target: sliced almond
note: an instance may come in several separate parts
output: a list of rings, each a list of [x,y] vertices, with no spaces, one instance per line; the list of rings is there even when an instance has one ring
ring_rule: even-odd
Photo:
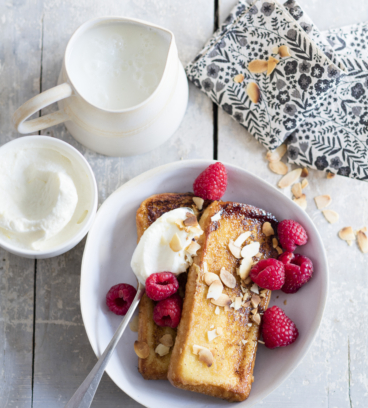
[[[289,49],[289,47],[285,45],[283,45],[279,47],[278,52],[278,53],[282,58],[291,56]]]
[[[309,170],[307,168],[303,168],[301,173],[301,177],[304,178],[306,178],[309,174]]]
[[[211,220],[212,222],[219,221],[221,219],[221,215],[222,211],[217,212],[213,217],[212,215]]]
[[[213,363],[214,359],[213,355],[209,349],[203,349],[198,352],[199,358],[199,360],[207,365],[207,367],[211,367]]]
[[[259,294],[259,288],[257,284],[255,282],[250,289],[250,291],[254,293]]]
[[[199,197],[193,197],[192,199],[198,210],[202,210],[204,202],[204,199],[203,199]]]
[[[245,77],[244,76],[243,74],[239,74],[237,75],[233,78],[234,82],[238,83],[242,83],[243,82]]]
[[[229,272],[224,268],[222,268],[220,272],[220,277],[224,285],[230,288],[235,288],[236,284],[236,278]]]
[[[353,240],[348,240],[346,241],[349,246],[352,246],[353,244]]]
[[[159,342],[164,345],[168,347],[172,347],[173,345],[173,338],[171,334],[166,334],[160,338]]]
[[[294,198],[293,201],[304,210],[306,210],[307,206],[306,194],[302,194],[300,198]]]
[[[361,231],[365,233],[368,232],[368,231],[367,227],[362,227],[364,228],[361,228],[357,231]]]
[[[292,186],[291,191],[293,193],[294,197],[298,199],[299,198],[302,196],[302,186],[300,182],[299,182],[297,183],[296,183]]]
[[[278,242],[277,238],[274,237],[272,240],[272,244],[273,248],[276,248],[278,246]]]
[[[275,173],[280,175],[284,175],[288,172],[288,168],[286,164],[280,161],[271,161],[273,162],[269,162],[269,167],[271,171]]]
[[[227,312],[231,311],[230,305],[225,305],[224,307],[224,311]]]
[[[214,281],[219,280],[220,280],[219,276],[217,274],[210,272],[206,272],[204,275],[204,280],[207,285],[210,286]]]
[[[239,310],[242,306],[242,300],[243,300],[241,296],[239,297],[237,297],[235,298],[234,307],[235,310]]]
[[[257,84],[253,82],[249,82],[247,86],[247,93],[251,101],[256,104],[259,102],[260,96],[260,92],[259,88]]]
[[[232,302],[228,295],[227,295],[223,293],[216,299],[211,299],[211,303],[215,304],[215,305],[223,307],[227,306],[231,306],[230,305]]]
[[[243,306],[244,308],[248,308],[250,305],[250,301],[246,302],[243,304]],[[245,300],[246,296],[247,295],[244,295],[243,300]]]
[[[182,245],[181,244],[180,239],[177,233],[175,233],[171,240],[169,245],[172,251],[177,252],[178,252],[183,249]]]
[[[261,300],[260,296],[256,295],[253,295],[251,299],[251,303],[254,308],[257,308],[261,301]]]
[[[138,315],[137,315],[132,318],[133,319],[129,322],[129,326],[131,330],[131,331],[136,332],[138,332],[138,328],[139,320]]]
[[[250,277],[248,275],[248,277],[244,279],[243,283],[246,285],[250,284],[252,281]]]
[[[216,330],[218,335],[223,335],[223,328],[221,327],[217,327]]]
[[[279,62],[279,60],[271,56],[270,55],[267,65],[267,76],[271,75],[271,74],[274,70]]]
[[[259,74],[267,71],[268,63],[266,60],[254,60],[250,62],[248,66],[248,70],[252,73]]]
[[[188,247],[186,248],[186,252],[187,252],[192,256],[196,255],[197,251],[202,247],[197,243],[198,242],[192,241]]]
[[[242,250],[241,251],[241,256],[244,258],[250,258],[256,255],[259,251],[260,247],[260,243],[258,242],[253,242],[248,245],[244,246]]]
[[[217,336],[218,338],[218,335],[216,331],[216,329],[215,329],[211,331],[207,331],[207,335],[208,339],[209,342],[213,341]]]
[[[253,261],[251,257],[246,257],[248,258],[243,258],[240,265],[238,269],[238,273],[240,277],[241,281],[242,280],[246,279],[249,275],[251,269],[253,265]]]
[[[279,255],[283,253],[283,249],[279,246],[278,246],[274,249],[276,249]]]
[[[234,241],[231,238],[230,241],[228,245],[230,251],[235,258],[240,259],[241,257],[241,248],[239,246],[235,245]]]
[[[156,353],[161,356],[165,356],[165,355],[169,354],[170,349],[171,348],[167,346],[162,344],[160,344],[156,347],[155,352]]]
[[[244,243],[251,235],[251,231],[248,231],[243,233],[234,241],[235,246],[240,247],[244,244]]]
[[[353,230],[351,226],[347,227],[345,227],[340,230],[338,235],[342,240],[349,241],[347,240],[354,241],[355,239],[355,235]]]
[[[275,234],[274,230],[270,222],[264,222],[262,226],[262,232],[267,236],[271,236]]]
[[[144,359],[146,359],[149,355],[149,347],[147,343],[145,342],[139,341],[135,341],[134,344],[134,348],[135,352],[139,358]]]
[[[273,54],[278,54],[278,51],[279,47],[278,46],[274,46],[271,51],[272,51]]]
[[[316,205],[318,209],[322,209],[330,205],[332,201],[331,197],[328,195],[320,195],[322,196],[317,196],[314,198]]]
[[[242,344],[245,345],[246,344],[248,340],[241,340]]]
[[[301,188],[304,189],[309,185],[309,183],[307,179],[303,179],[301,183]]]
[[[283,157],[287,150],[287,148],[286,144],[283,144],[281,145],[273,151],[271,151],[267,152],[266,157],[266,158],[269,162],[280,161],[282,157]]]
[[[208,272],[208,266],[206,261],[203,261],[202,265],[203,269],[203,272],[204,274]]]
[[[331,179],[335,177],[336,175],[336,174],[331,172],[327,172],[326,178],[329,179]]]
[[[207,295],[207,299],[212,299],[217,300],[221,295],[223,290],[223,286],[220,280],[216,280],[212,282],[212,283],[209,287]]]
[[[199,351],[204,350],[209,350],[208,348],[201,346],[197,345],[193,345],[193,346],[192,350],[193,354],[198,355]]]
[[[188,212],[186,215],[187,217],[183,222],[184,225],[188,227],[192,227],[198,225],[197,217],[195,215]]]
[[[332,224],[337,222],[339,219],[339,214],[336,212],[332,210],[326,209],[327,210],[322,210],[322,212],[327,221]]]
[[[217,305],[215,309],[215,314],[218,315],[220,314],[220,309]]]
[[[290,186],[298,180],[301,174],[302,170],[303,169],[300,168],[293,170],[288,173],[283,177],[281,179],[278,184],[278,187],[281,188],[285,188]]]
[[[258,325],[260,325],[261,321],[261,317],[258,313],[256,314],[253,316],[252,315],[252,320]]]
[[[184,230],[185,228],[184,223],[183,225],[183,221],[182,219],[178,219],[174,221],[174,222],[178,227],[180,230]]]
[[[251,314],[254,315],[257,313],[257,308],[251,310]]]
[[[357,234],[357,239],[358,245],[360,249],[363,253],[368,253],[368,238],[365,232],[364,232],[360,230]]]

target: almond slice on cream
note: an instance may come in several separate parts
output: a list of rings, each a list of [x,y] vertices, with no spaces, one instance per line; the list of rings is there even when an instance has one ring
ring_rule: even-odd
[[[316,205],[318,209],[322,209],[330,205],[332,201],[331,197],[328,195],[320,195],[322,196],[317,196],[314,198]]]
[[[288,173],[284,176],[282,177],[278,184],[278,187],[281,188],[285,188],[290,186],[298,180],[302,172],[302,169],[300,168],[293,170]]]
[[[203,199],[199,197],[193,197],[192,199],[194,203],[198,209],[198,210],[202,210],[204,202],[204,199]]]
[[[188,247],[186,248],[186,252],[187,252],[192,256],[196,255],[197,251],[202,247],[197,243],[198,242],[192,241]]]
[[[204,280],[207,285],[210,286],[214,281],[219,280],[220,280],[219,276],[217,274],[210,272],[206,272],[204,275]]]
[[[197,217],[193,214],[188,212],[186,215],[187,217],[183,222],[184,226],[189,227],[197,226],[198,224]]]
[[[209,287],[207,295],[207,299],[212,299],[217,300],[221,295],[223,290],[223,286],[220,280],[214,280]]]
[[[215,305],[223,307],[228,306],[230,306],[232,302],[228,295],[227,295],[223,293],[216,299],[211,299],[211,303],[215,304]]]
[[[177,233],[175,233],[171,240],[169,245],[173,252],[178,252],[183,249],[182,245],[181,244],[180,239]]]
[[[223,267],[220,272],[220,277],[224,285],[230,288],[235,288],[236,284],[236,280],[234,276]]]
[[[325,218],[328,222],[332,224],[337,222],[339,219],[339,214],[333,210],[327,209],[326,210],[322,210],[322,212]]]

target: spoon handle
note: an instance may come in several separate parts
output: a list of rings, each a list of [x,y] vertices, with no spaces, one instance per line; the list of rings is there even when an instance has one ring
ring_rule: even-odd
[[[111,356],[136,308],[143,294],[145,289],[143,285],[139,282],[137,293],[127,313],[123,319],[113,337],[103,353],[98,360],[94,367],[66,405],[65,408],[89,408],[93,400],[103,374]]]

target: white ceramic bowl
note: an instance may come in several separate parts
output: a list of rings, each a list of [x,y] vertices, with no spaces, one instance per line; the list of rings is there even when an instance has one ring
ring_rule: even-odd
[[[197,160],[175,162],[149,171],[131,180],[110,196],[100,208],[88,237],[83,257],[80,294],[82,315],[89,340],[96,355],[100,356],[112,337],[122,318],[108,311],[105,301],[106,293],[112,285],[123,282],[136,285],[136,280],[130,267],[131,256],[136,245],[136,234],[135,213],[142,201],[153,194],[171,192],[187,192],[192,190],[193,181],[212,161]],[[236,406],[240,407],[249,407],[263,399],[280,385],[300,363],[311,345],[319,327],[326,301],[328,284],[328,271],[326,257],[321,239],[313,223],[306,213],[277,189],[241,168],[225,163],[228,173],[228,187],[223,200],[231,200],[254,205],[272,213],[279,219],[294,219],[304,226],[309,236],[309,242],[297,251],[313,259],[315,271],[312,280],[296,294],[288,295],[278,291],[272,296],[271,305],[276,304],[282,308],[298,327],[300,335],[297,341],[289,347],[271,350],[259,345],[254,373],[255,379],[249,398]],[[106,371],[118,387],[144,406],[151,408],[173,407],[180,408],[205,408],[234,406],[226,401],[207,396],[174,388],[168,381],[147,381],[142,378],[137,369],[137,357],[132,349],[138,334],[127,329],[110,361]],[[287,307],[282,303],[287,298]]]
[[[86,172],[88,181],[90,185],[92,199],[89,207],[87,216],[81,224],[81,227],[76,234],[66,241],[59,245],[50,249],[41,251],[26,249],[11,244],[0,236],[0,246],[6,250],[16,255],[33,259],[42,259],[54,257],[64,253],[76,246],[85,236],[88,232],[94,220],[96,214],[98,201],[98,193],[97,186],[94,174],[90,166],[87,161],[79,151],[67,143],[58,139],[47,136],[28,136],[18,138],[7,143],[0,147],[0,151],[15,147],[24,148],[30,143],[34,146],[47,147],[54,148],[71,160],[73,160]]]

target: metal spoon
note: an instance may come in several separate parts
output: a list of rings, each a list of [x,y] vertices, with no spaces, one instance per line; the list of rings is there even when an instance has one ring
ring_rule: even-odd
[[[144,293],[145,289],[144,285],[139,282],[136,295],[128,311],[104,352],[98,360],[94,367],[66,405],[65,408],[89,408],[93,400],[103,374],[111,356],[115,349],[139,302]]]

